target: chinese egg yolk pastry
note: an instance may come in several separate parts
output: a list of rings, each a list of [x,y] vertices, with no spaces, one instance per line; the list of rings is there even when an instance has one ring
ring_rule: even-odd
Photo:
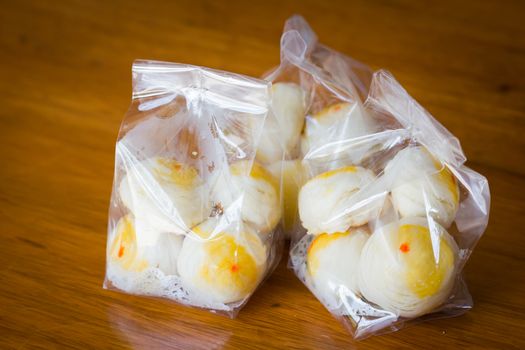
[[[149,229],[158,233],[167,232],[182,234],[205,219],[208,215],[210,210],[206,208],[207,204],[202,186],[202,181],[195,167],[188,166],[171,159],[160,157],[153,157],[129,167],[119,186],[120,197],[125,206],[133,213],[137,227]],[[152,234],[147,244],[154,244],[157,237]],[[148,236],[143,238],[148,240]]]
[[[361,228],[356,228],[344,233],[322,234],[318,235],[312,242],[309,247],[307,253],[307,270],[312,279],[316,293],[321,299],[328,300],[332,300],[337,294],[339,288],[343,287],[354,293],[358,292],[357,281],[358,264],[362,249],[369,236],[366,230]]]
[[[257,159],[264,163],[272,163],[281,160],[283,156],[283,151],[287,154],[291,154],[298,145],[301,132],[303,127],[305,110],[304,95],[302,90],[298,85],[291,83],[275,83],[272,87],[272,114],[267,117],[259,142],[257,154]]]
[[[188,235],[184,241],[178,261],[178,271],[184,283],[192,293],[196,293],[202,298],[210,302],[228,303],[242,300],[252,293],[262,278],[266,270],[267,251],[257,234],[249,230],[247,226],[241,227],[241,231],[237,233],[224,231],[212,234],[213,227],[207,227],[210,225],[203,225],[196,230],[194,235]]]
[[[111,262],[116,264],[127,271],[139,272],[149,267],[157,268],[167,275],[173,275],[177,273],[177,260],[182,244],[183,236],[169,233],[160,233],[156,245],[148,245],[144,246],[137,243],[137,237],[144,233],[136,230],[132,216],[128,214],[120,219],[117,224],[113,240],[111,244],[109,253]]]
[[[316,149],[324,145],[328,142],[333,142],[346,140],[366,135],[373,133],[373,125],[371,121],[367,116],[361,104],[359,103],[339,103],[326,107],[307,119],[303,134],[301,138],[301,153],[305,156],[311,151]],[[359,154],[359,159],[353,159],[354,163],[358,163],[361,159],[363,155]]]
[[[231,205],[240,205],[240,214],[243,221],[249,224],[260,233],[268,233],[276,226],[279,221],[281,216],[279,183],[277,179],[267,170],[261,165],[254,161],[239,161],[230,165],[228,169],[218,170],[215,180],[212,184],[211,193],[212,199],[216,206],[226,209]]]
[[[356,203],[352,196],[373,181],[375,177],[372,171],[356,166],[348,166],[320,174],[307,181],[300,191],[298,204],[300,217],[303,227],[307,229],[309,234],[344,232],[353,226],[359,226],[364,224],[374,217],[380,207],[378,202]]]
[[[422,218],[406,218],[396,222],[392,223],[376,230],[368,240],[363,249],[359,264],[359,288],[364,297],[384,309],[404,317],[416,317],[430,312],[445,302],[453,288],[458,256],[458,248],[454,240],[439,224],[431,232],[426,220]]]
[[[285,160],[283,161],[272,164],[269,169],[277,179],[281,173],[282,177],[283,207],[284,208],[283,215],[283,222],[286,233],[287,234],[293,229],[297,214],[298,196],[299,190],[306,180],[306,173],[300,160]]]
[[[428,213],[445,228],[449,227],[455,218],[459,203],[459,187],[454,176],[446,166],[435,160],[429,152],[423,147],[410,147],[399,152],[385,167],[385,176],[392,176],[394,180],[394,187],[391,192],[394,205],[402,217],[410,217],[414,216],[425,217]]]

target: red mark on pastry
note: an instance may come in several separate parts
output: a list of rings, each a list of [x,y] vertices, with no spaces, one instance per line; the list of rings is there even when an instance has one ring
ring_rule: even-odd
[[[122,246],[120,246],[118,253],[118,257],[121,258],[123,256],[124,252],[124,247]]]
[[[337,105],[334,107],[334,111],[339,111],[341,109],[341,105]]]
[[[401,252],[406,253],[410,250],[409,245],[406,243],[402,243],[399,248]]]
[[[231,271],[235,273],[236,272],[239,270],[239,266],[237,264],[233,264],[231,267]]]

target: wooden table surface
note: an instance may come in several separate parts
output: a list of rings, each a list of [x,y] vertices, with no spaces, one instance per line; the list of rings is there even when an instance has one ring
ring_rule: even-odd
[[[231,1],[222,5],[212,1],[80,1],[52,2],[20,0],[2,4],[0,13],[0,349],[43,348],[131,348],[135,349],[304,348],[459,348],[482,347],[505,349],[525,348],[525,51],[524,1],[450,1],[428,4],[417,1],[263,1]],[[120,123],[130,101],[131,64],[135,57],[196,64],[258,76],[279,62],[279,38],[285,19],[295,12],[304,15],[325,44],[373,66],[390,69],[408,91],[461,140],[469,166],[488,177],[493,197],[490,224],[466,267],[466,279],[475,302],[473,310],[460,317],[422,323],[392,334],[355,342],[282,263],[235,320],[164,301],[131,296],[101,289],[104,275],[108,200],[112,183],[115,142]]]

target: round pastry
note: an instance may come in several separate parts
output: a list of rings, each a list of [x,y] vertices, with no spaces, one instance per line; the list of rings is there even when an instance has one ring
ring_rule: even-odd
[[[416,317],[430,312],[445,302],[449,296],[454,284],[458,255],[458,248],[454,240],[441,226],[437,225],[430,231],[426,220],[422,218],[406,218],[377,229],[368,240],[363,249],[359,263],[359,269],[358,278],[360,291],[367,300],[376,304],[382,308],[403,317]]]
[[[264,163],[272,163],[283,159],[283,151],[287,154],[292,153],[297,146],[299,142],[300,135],[303,127],[305,110],[304,95],[302,89],[297,85],[293,83],[275,83],[272,87],[272,113],[267,117],[259,142],[257,153],[257,159]]]
[[[128,214],[120,219],[116,227],[113,240],[110,247],[109,254],[111,261],[126,270],[130,271],[139,272],[149,267],[157,268],[167,275],[173,275],[177,273],[177,260],[182,244],[183,236],[169,233],[162,233],[158,235],[158,239],[156,245],[147,245],[145,246],[138,244],[138,236],[145,233],[138,232],[134,225],[132,216]]]
[[[119,191],[120,197],[125,206],[133,213],[137,227],[154,232],[167,232],[182,234],[201,222],[208,216],[210,210],[207,206],[206,194],[202,186],[202,181],[197,171],[194,167],[181,164],[174,160],[161,157],[154,157],[130,166],[119,185]],[[154,244],[157,237],[153,235],[142,237],[147,240],[143,244]]]
[[[364,109],[360,103],[355,103],[339,103],[326,107],[319,112],[310,116],[306,121],[304,132],[301,138],[301,153],[307,157],[310,152],[314,151],[322,146],[326,146],[327,142],[339,142],[356,138],[362,136],[371,134],[375,131],[371,119],[367,117]],[[356,164],[360,162],[365,155],[365,150],[372,147],[372,143],[367,147],[344,147],[342,144],[334,149],[331,153],[339,153],[344,152],[346,157]]]
[[[276,179],[281,175],[282,177],[283,215],[283,222],[286,235],[288,236],[294,227],[295,222],[297,215],[298,196],[299,190],[306,180],[306,174],[302,164],[301,160],[283,160],[285,161],[273,163],[269,168],[269,169]]]
[[[391,192],[394,205],[402,218],[415,216],[424,217],[429,214],[444,227],[448,228],[455,218],[459,203],[459,189],[458,184],[454,176],[447,167],[436,160],[431,155],[424,147],[419,146],[404,149],[397,153],[395,157],[386,165],[384,172],[385,176],[391,176],[394,186]]]
[[[250,223],[259,233],[268,233],[276,226],[280,219],[281,213],[278,180],[274,178],[272,174],[262,166],[256,162],[244,161],[239,161],[230,165],[229,169],[225,170],[218,170],[211,184],[211,197],[215,207],[220,207],[222,211],[235,210],[239,207],[241,219],[246,223]]]
[[[358,293],[357,280],[358,264],[362,249],[369,236],[367,230],[362,228],[356,228],[344,233],[320,234],[311,242],[307,252],[307,270],[312,279],[314,288],[316,293],[321,299],[330,303],[337,295],[340,288],[344,288],[353,293]]]
[[[309,234],[344,232],[349,228],[366,224],[379,210],[382,202],[377,200],[371,201],[362,201],[356,200],[355,194],[361,190],[375,179],[374,173],[361,167],[355,166],[348,166],[320,174],[307,181],[300,191],[298,204],[300,217],[302,224],[307,230]]]
[[[183,282],[192,293],[196,293],[199,297],[210,302],[228,303],[242,300],[253,292],[264,275],[266,269],[267,251],[259,237],[245,225],[239,233],[224,231],[212,233],[213,226],[202,225],[195,231],[195,235],[188,235],[184,241],[178,261],[178,270]]]
[[[142,259],[138,251],[136,238],[136,234],[131,215],[126,215],[119,220],[114,233],[114,237],[109,250],[110,260],[126,270],[135,271],[141,271],[148,267],[148,262]]]

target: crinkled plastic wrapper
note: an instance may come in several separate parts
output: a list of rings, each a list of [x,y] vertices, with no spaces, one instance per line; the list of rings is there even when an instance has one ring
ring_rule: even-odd
[[[490,198],[487,179],[463,165],[466,160],[458,141],[407,93],[388,71],[381,70],[374,73],[366,66],[318,43],[316,36],[301,17],[295,16],[288,20],[281,41],[281,65],[265,77],[274,83],[273,88],[283,85],[303,96],[300,107],[304,112],[292,129],[300,131],[298,138],[284,148],[285,156],[282,169],[284,189],[285,222],[292,235],[289,264],[296,274],[334,316],[341,320],[354,337],[360,339],[375,334],[398,330],[409,321],[451,316],[461,314],[472,307],[472,300],[460,273],[487,224]],[[280,134],[283,146],[287,139]]]
[[[182,304],[224,313],[233,317],[277,263],[282,240],[279,222],[281,217],[280,173],[256,159],[258,143],[271,107],[271,84],[265,81],[194,66],[150,61],[136,61],[133,66],[133,100],[121,127],[116,148],[114,184],[111,198],[107,248],[107,265],[105,287],[133,294],[167,298]]]

